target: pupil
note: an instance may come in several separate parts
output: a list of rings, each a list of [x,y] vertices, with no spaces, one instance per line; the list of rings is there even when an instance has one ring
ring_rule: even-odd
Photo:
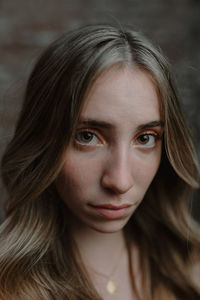
[[[147,135],[143,135],[140,137],[140,141],[143,143],[145,143],[149,141],[149,136]]]
[[[84,132],[83,135],[84,140],[87,140],[85,141],[91,140],[92,136],[92,134],[88,132]]]

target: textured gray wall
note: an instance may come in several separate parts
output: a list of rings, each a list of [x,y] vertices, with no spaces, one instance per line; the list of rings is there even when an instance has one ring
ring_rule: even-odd
[[[43,48],[65,31],[86,23],[98,22],[112,22],[130,24],[142,31],[149,37],[159,44],[169,58],[175,72],[183,104],[195,137],[198,153],[200,149],[200,98],[200,0],[101,0],[50,0],[46,1],[38,0],[0,0],[0,156],[6,144],[11,137],[21,103],[23,92],[27,77],[36,58]],[[200,216],[199,194],[197,191],[195,195],[194,209],[196,216]],[[5,192],[2,186],[0,204],[5,198]],[[0,216],[4,215],[1,208]]]

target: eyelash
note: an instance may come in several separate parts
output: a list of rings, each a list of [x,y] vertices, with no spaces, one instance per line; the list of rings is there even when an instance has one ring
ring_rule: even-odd
[[[138,146],[144,148],[153,148],[153,147],[159,139],[160,141],[162,137],[159,133],[150,131],[140,133],[135,139],[137,147]],[[94,146],[98,144],[98,141],[102,141],[95,132],[94,132],[90,130],[85,130],[78,132],[75,136],[75,141],[78,145],[83,146]],[[154,140],[152,145],[147,145],[149,139],[146,144],[145,142],[144,144],[137,142],[139,138],[146,137],[144,136],[148,136],[148,139],[154,138]],[[90,135],[92,139],[88,142],[83,142],[83,140],[81,140],[81,134],[83,138],[83,134],[88,134]],[[92,143],[91,142],[94,138],[94,137],[96,138],[96,142]]]
[[[153,145],[147,145],[147,143],[143,144],[142,143],[138,143],[137,145],[142,147],[151,148],[155,145],[158,140],[161,140],[162,136],[159,133],[150,131],[148,132],[149,131],[145,132],[144,132],[138,135],[135,140],[136,142],[139,138],[143,137],[148,136],[148,138],[149,138],[153,137],[154,139]]]
[[[97,140],[100,140],[98,136],[93,132],[89,130],[85,130],[83,131],[79,132],[75,135],[75,139],[77,143],[78,141],[78,144],[85,146],[92,145],[96,145],[96,143],[93,144],[89,143],[85,142],[87,143],[85,143],[81,141],[80,140],[81,134],[83,138],[83,134],[89,134],[93,137],[96,137]]]

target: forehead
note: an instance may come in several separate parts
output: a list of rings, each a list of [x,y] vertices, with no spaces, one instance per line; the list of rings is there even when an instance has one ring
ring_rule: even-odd
[[[115,123],[122,122],[123,119],[125,123],[130,122],[136,124],[160,119],[160,103],[156,87],[151,77],[148,73],[137,68],[133,69],[132,67],[126,67],[122,68],[112,68],[102,73],[97,79],[91,88],[88,94],[81,114],[81,118],[89,118],[98,119]]]

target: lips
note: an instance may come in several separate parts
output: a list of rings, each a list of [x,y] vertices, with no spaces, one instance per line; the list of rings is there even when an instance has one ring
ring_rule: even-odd
[[[96,213],[102,217],[106,218],[107,219],[117,219],[121,218],[125,216],[129,213],[129,207],[132,205],[126,204],[125,204],[118,206],[110,204],[104,204],[100,205],[90,205],[90,206],[93,210]]]
[[[103,208],[113,210],[119,210],[130,206],[130,204],[125,204],[118,206],[117,206],[110,204],[104,204],[100,205],[90,205],[97,208]]]

